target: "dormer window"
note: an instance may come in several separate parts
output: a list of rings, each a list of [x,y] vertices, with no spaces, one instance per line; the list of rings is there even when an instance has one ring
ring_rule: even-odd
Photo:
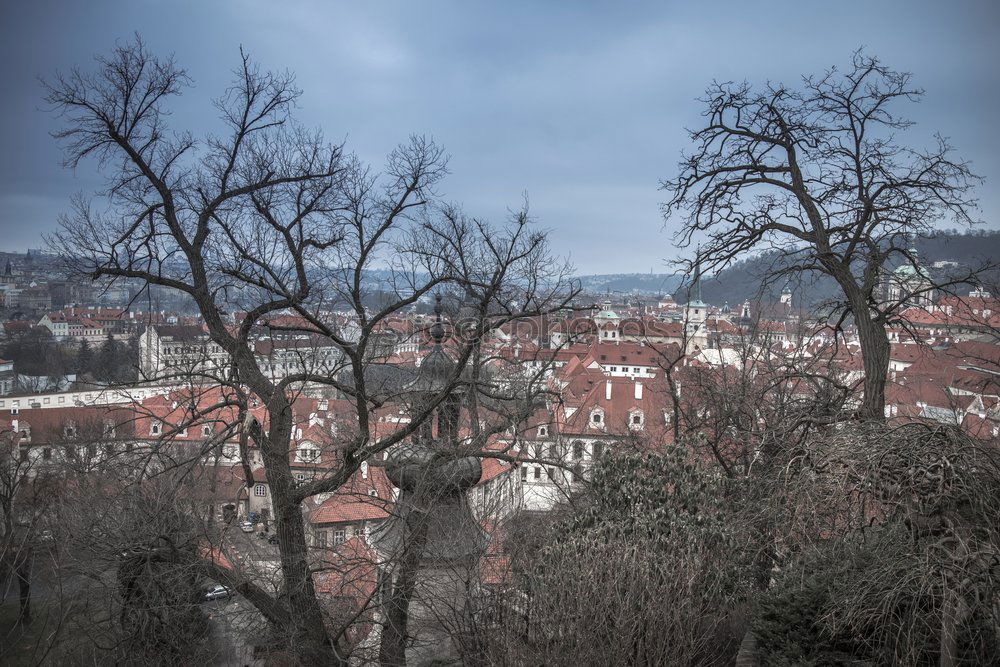
[[[161,429],[162,427],[160,422],[155,420],[151,423],[150,432],[151,435],[157,435],[161,434]]]
[[[538,437],[545,437],[548,435],[548,431],[547,426],[543,425],[542,425],[538,427]]]
[[[636,410],[630,413],[629,426],[633,429],[641,429],[644,424],[644,416],[641,410]]]
[[[598,424],[598,425],[603,423],[603,412],[599,410],[596,410],[591,413],[591,423],[594,424]]]
[[[297,453],[298,461],[310,463],[317,461],[320,455],[319,449],[309,445],[298,448]]]
[[[71,422],[65,425],[63,430],[65,438],[75,438],[77,434],[77,430],[75,424]]]
[[[213,434],[212,424],[204,424],[202,427],[202,435],[205,437],[211,437]]]

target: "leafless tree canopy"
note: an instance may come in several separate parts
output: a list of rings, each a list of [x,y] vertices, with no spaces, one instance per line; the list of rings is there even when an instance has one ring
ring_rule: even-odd
[[[567,268],[550,256],[544,235],[534,230],[525,209],[515,213],[507,225],[496,226],[466,216],[459,207],[438,201],[434,188],[446,172],[446,154],[428,138],[414,137],[391,153],[382,169],[374,169],[318,132],[295,123],[292,112],[300,94],[290,74],[264,71],[243,53],[232,84],[214,103],[221,129],[201,139],[169,128],[169,102],[192,84],[188,76],[172,59],[156,58],[137,40],[98,60],[94,70],[74,69],[47,82],[49,104],[63,117],[64,129],[59,132],[70,167],[89,157],[99,161],[107,186],[95,199],[78,198],[52,243],[91,279],[134,279],[183,292],[196,303],[212,341],[224,350],[229,367],[199,380],[225,388],[216,404],[190,413],[192,424],[211,410],[232,407],[241,417],[235,424],[261,451],[274,507],[285,599],[265,600],[259,592],[249,597],[273,624],[280,627],[304,662],[344,660],[324,624],[308,567],[301,502],[315,494],[335,491],[368,459],[415,433],[455,386],[467,380],[462,371],[476,352],[475,335],[455,343],[456,370],[437,396],[420,404],[406,426],[381,439],[374,432],[373,413],[386,399],[367,382],[381,324],[434,290],[450,286],[462,295],[478,334],[507,320],[543,313],[565,305],[574,293],[566,282]],[[349,397],[357,425],[336,447],[342,463],[312,481],[297,484],[288,465],[293,401],[304,382],[327,387]],[[259,326],[281,333],[317,335],[337,347],[341,360],[337,368],[296,372],[275,380],[255,357],[250,333]],[[369,302],[371,272],[380,273],[383,295],[376,308]],[[257,402],[267,408],[267,424],[257,423],[246,415]]]
[[[954,157],[946,138],[938,136],[932,149],[918,150],[901,143],[901,136],[911,125],[898,108],[923,96],[908,73],[893,71],[875,58],[858,51],[846,72],[833,69],[818,77],[805,77],[799,87],[769,84],[759,89],[747,83],[715,83],[705,94],[704,126],[689,133],[694,147],[680,162],[678,176],[661,184],[671,197],[664,207],[665,215],[680,214],[685,221],[675,235],[680,244],[701,243],[699,258],[703,272],[721,269],[751,250],[776,249],[785,257],[781,271],[815,271],[834,277],[843,294],[839,321],[850,315],[857,325],[864,352],[866,382],[860,415],[876,419],[882,414],[889,345],[883,331],[896,306],[879,305],[876,293],[889,260],[917,263],[910,248],[912,236],[925,234],[949,216],[961,225],[973,225],[976,203],[972,190],[979,180],[966,163]]]

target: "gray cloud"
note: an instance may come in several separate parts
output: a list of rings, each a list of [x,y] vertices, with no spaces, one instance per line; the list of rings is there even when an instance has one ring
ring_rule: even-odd
[[[51,230],[73,191],[93,189],[99,182],[90,164],[74,174],[59,168],[59,151],[48,135],[58,121],[43,112],[37,77],[80,63],[138,30],[157,53],[174,52],[198,84],[176,107],[174,122],[199,132],[214,124],[210,100],[225,85],[242,43],[267,67],[293,69],[305,91],[300,117],[375,162],[411,132],[434,135],[453,155],[444,193],[474,215],[498,218],[527,191],[535,216],[582,271],[647,271],[676,254],[658,211],[657,180],[671,175],[686,138],[683,128],[698,123],[697,95],[711,79],[785,80],[843,62],[861,44],[896,67],[911,70],[929,93],[924,103],[910,112],[918,124],[913,140],[925,141],[934,130],[946,134],[989,182],[982,190],[983,218],[995,226],[1000,202],[992,185],[1000,173],[998,132],[993,122],[1000,83],[1000,51],[994,33],[1000,13],[995,2],[845,2],[820,4],[799,2],[633,3],[410,3],[263,2],[168,2],[109,0],[98,2],[20,2],[4,7],[0,64],[5,99],[0,110],[3,159],[0,163],[0,247],[21,248],[38,245],[39,232]]]

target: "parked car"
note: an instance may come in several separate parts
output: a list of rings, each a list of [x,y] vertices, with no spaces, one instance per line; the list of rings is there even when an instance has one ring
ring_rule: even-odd
[[[216,585],[205,593],[204,598],[206,601],[210,601],[230,598],[232,594],[230,589],[223,585]]]
[[[244,521],[241,525],[241,530],[246,533],[250,533],[254,532],[254,524],[249,521]]]

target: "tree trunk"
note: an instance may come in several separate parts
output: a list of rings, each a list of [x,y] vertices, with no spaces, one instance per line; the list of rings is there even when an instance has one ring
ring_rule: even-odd
[[[424,512],[418,509],[415,502],[412,510],[407,517],[407,537],[399,563],[399,570],[387,605],[386,618],[380,644],[379,664],[385,667],[406,667],[406,655],[407,629],[409,618],[409,605],[414,593],[419,566],[422,559],[426,537],[427,525]]]
[[[288,459],[288,447],[292,430],[291,407],[286,405],[269,413],[271,421],[266,444],[262,449],[264,465],[272,495],[275,531],[279,541],[280,566],[287,599],[289,614],[285,637],[303,664],[346,665],[345,655],[334,646],[326,630],[321,609],[311,576],[301,506],[292,499],[292,474]]]
[[[863,384],[864,394],[857,416],[863,420],[884,420],[885,390],[889,365],[890,344],[884,325],[874,318],[868,302],[868,297],[848,270],[839,265],[827,266],[830,273],[840,285],[847,300],[858,331],[863,367]]]
[[[884,326],[874,321],[866,304],[854,311],[856,325],[858,329],[864,372],[864,395],[858,415],[864,420],[884,420],[885,390],[889,365],[890,345]]]
[[[958,661],[959,648],[958,643],[958,633],[967,611],[964,600],[952,590],[946,588],[942,613],[942,623],[941,627],[939,663],[940,667],[953,667]]]
[[[20,607],[19,622],[24,626],[30,625],[32,621],[31,604],[31,578],[33,559],[33,552],[31,546],[26,546],[24,550],[19,557],[19,561],[15,569],[19,587],[19,599]]]

